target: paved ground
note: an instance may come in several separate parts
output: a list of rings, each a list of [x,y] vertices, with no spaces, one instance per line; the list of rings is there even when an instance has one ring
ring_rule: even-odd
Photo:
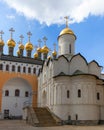
[[[16,120],[0,120],[0,130],[58,130],[56,129],[63,130],[104,130],[104,125],[102,126],[65,126],[51,127],[34,127],[29,125],[24,122],[26,121]]]

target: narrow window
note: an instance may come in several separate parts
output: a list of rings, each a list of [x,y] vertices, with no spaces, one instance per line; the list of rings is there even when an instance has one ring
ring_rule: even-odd
[[[28,71],[28,73],[31,73],[31,68],[29,66]]]
[[[76,120],[78,120],[78,115],[76,113]]]
[[[67,98],[71,97],[70,96],[70,92],[71,91],[67,90]]]
[[[27,90],[25,93],[25,97],[29,97],[29,94]]]
[[[9,71],[9,65],[6,65],[6,71]]]
[[[23,67],[23,71],[25,74],[26,70],[26,67]]]
[[[15,96],[19,97],[20,93],[20,91],[21,90],[17,89],[15,91]]]
[[[81,95],[81,91],[82,90],[78,89],[78,96],[80,99]]]
[[[100,100],[100,94],[101,93],[97,92],[97,100]]]
[[[0,64],[0,70],[3,70],[3,66],[4,65]]]
[[[5,90],[5,96],[9,96],[9,91],[7,90]]]
[[[18,68],[18,72],[22,71],[21,70],[19,65]]]
[[[36,68],[34,68],[33,71],[34,75],[36,72]]]
[[[15,66],[13,64],[12,69],[13,73],[15,70]]]
[[[71,43],[69,46],[69,53],[71,53]]]

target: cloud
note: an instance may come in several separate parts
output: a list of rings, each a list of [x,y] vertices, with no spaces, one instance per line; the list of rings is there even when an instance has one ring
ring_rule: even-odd
[[[16,18],[15,17],[14,15],[6,15],[7,18],[12,20]]]
[[[33,19],[37,20],[42,24],[44,23],[48,25],[55,24],[63,24],[64,20],[63,21],[63,17],[68,16],[69,16],[69,23],[77,23],[81,22],[90,15],[99,16],[104,16],[104,0],[2,0],[5,2],[12,8],[14,8],[19,14],[23,15],[29,19]]]

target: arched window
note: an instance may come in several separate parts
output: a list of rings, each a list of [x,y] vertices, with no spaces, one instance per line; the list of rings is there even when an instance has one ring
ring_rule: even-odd
[[[9,91],[7,90],[5,90],[5,96],[9,96]]]
[[[34,68],[33,71],[34,75],[36,72],[36,68]]]
[[[78,89],[78,97],[81,97],[81,91],[82,90]]]
[[[28,71],[28,73],[31,73],[31,68],[29,66]]]
[[[69,53],[71,53],[71,43],[69,46]]]
[[[23,71],[25,74],[26,70],[26,67],[23,67]]]
[[[0,64],[0,70],[3,70],[3,66],[4,65]]]
[[[97,100],[100,100],[100,94],[101,93],[97,92]]]
[[[15,96],[19,97],[20,93],[20,91],[21,90],[17,89],[15,91]]]
[[[12,71],[15,71],[15,67],[16,66],[12,65]]]
[[[29,92],[27,90],[25,93],[25,97],[29,97]]]
[[[20,66],[18,66],[18,72],[22,71],[21,70]]]
[[[9,71],[9,65],[6,65],[6,71]]]
[[[70,92],[71,91],[67,90],[67,98],[71,97],[70,96]]]

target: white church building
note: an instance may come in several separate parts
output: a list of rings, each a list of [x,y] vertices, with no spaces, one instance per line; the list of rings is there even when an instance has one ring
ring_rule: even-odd
[[[104,80],[102,72],[101,74],[102,69],[102,66],[101,66],[94,60],[89,63],[86,60],[80,53],[76,54],[75,53],[75,43],[76,37],[72,30],[69,28],[67,24],[66,23],[66,28],[63,29],[60,33],[58,37],[58,57],[51,58],[47,59],[44,63],[41,71],[38,78],[38,106],[41,107],[47,107],[57,116],[64,121],[69,121],[73,124],[93,124],[104,123]]]

